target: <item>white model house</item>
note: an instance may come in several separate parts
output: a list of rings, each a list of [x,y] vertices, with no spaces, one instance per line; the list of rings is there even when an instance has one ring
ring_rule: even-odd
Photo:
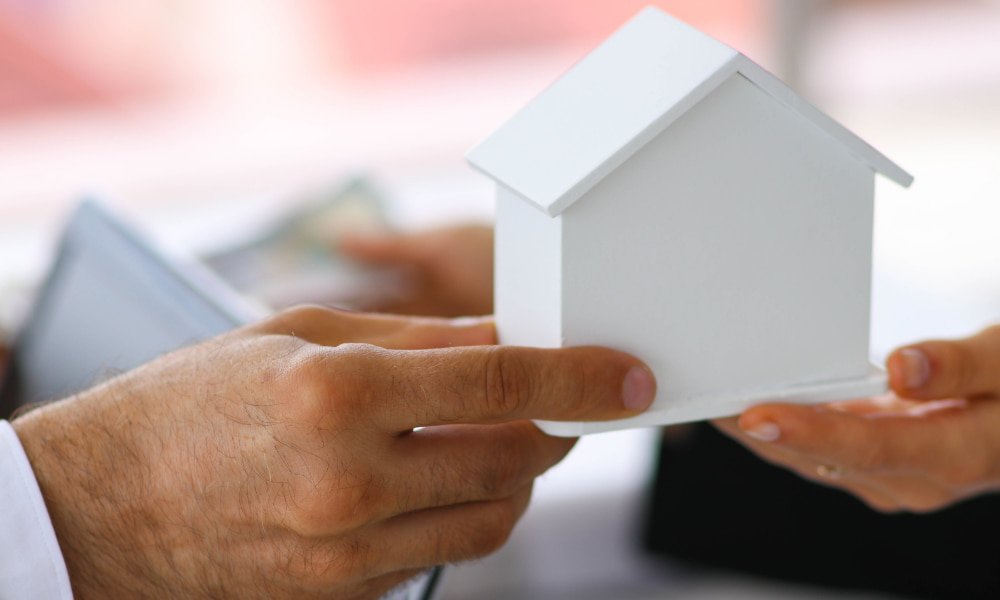
[[[497,182],[495,314],[501,343],[552,347],[599,344],[633,353],[652,366],[660,387],[653,408],[638,418],[606,423],[541,423],[550,434],[569,435],[723,416],[765,400],[815,402],[883,392],[886,377],[868,362],[874,179],[876,171],[907,187],[913,178],[862,140],[795,95],[789,88],[740,53],[654,8],[646,8],[467,155],[471,164]]]

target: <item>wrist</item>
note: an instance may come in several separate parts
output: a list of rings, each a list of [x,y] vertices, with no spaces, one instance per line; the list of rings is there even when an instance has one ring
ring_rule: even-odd
[[[135,506],[120,485],[121,475],[134,473],[134,464],[130,464],[128,445],[113,437],[107,427],[98,426],[87,410],[81,410],[82,398],[74,398],[49,405],[15,419],[12,423],[30,463],[50,517],[75,595],[79,598],[107,596],[150,591],[123,586],[122,575],[133,570],[139,548],[131,546],[123,528],[139,531]]]

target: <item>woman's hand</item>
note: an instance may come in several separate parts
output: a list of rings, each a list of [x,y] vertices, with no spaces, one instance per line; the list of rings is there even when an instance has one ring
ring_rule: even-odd
[[[792,470],[805,478],[848,491],[879,511],[934,511],[987,491],[1000,491],[1000,325],[958,341],[928,341],[895,350],[886,361],[893,395],[817,406],[770,404],[753,407],[738,418],[719,420],[714,424],[766,460]]]
[[[390,233],[377,236],[353,237],[342,241],[338,249],[352,258],[367,263],[400,268],[407,273],[407,280],[401,293],[374,299],[363,309],[402,314],[450,317],[491,314],[493,304],[493,233],[491,228],[486,226],[465,225],[445,228],[416,233]]]

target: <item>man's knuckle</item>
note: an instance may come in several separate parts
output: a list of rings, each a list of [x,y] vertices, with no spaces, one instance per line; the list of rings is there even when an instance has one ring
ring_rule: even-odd
[[[300,351],[287,371],[283,381],[283,392],[291,396],[298,413],[308,420],[313,420],[326,414],[335,391],[328,363],[328,358],[318,348],[308,347]]]
[[[342,543],[342,548],[336,555],[337,564],[332,582],[342,582],[346,579],[356,581],[365,581],[374,576],[377,562],[375,553],[370,543],[361,539],[355,538]]]
[[[504,501],[496,504],[483,521],[474,536],[475,541],[474,550],[476,556],[484,556],[492,554],[502,548],[509,539],[517,520],[516,512],[511,501]]]
[[[374,471],[355,465],[349,473],[337,473],[325,472],[319,477],[297,477],[291,487],[294,499],[291,518],[292,530],[304,538],[319,538],[338,534],[357,529],[375,519],[384,501],[384,484]]]
[[[496,456],[485,469],[485,476],[482,481],[481,485],[485,498],[495,499],[500,498],[506,498],[514,494],[524,483],[526,469],[523,460],[518,454],[507,452]]]
[[[437,529],[426,543],[429,555],[435,557],[438,562],[455,562],[482,557],[494,553],[506,544],[518,519],[518,513],[513,499],[489,503],[478,515],[451,522]]]
[[[332,310],[318,305],[305,304],[293,306],[282,312],[288,319],[304,323],[325,318],[333,314]]]
[[[369,580],[373,575],[377,563],[375,553],[370,542],[357,538],[336,540],[336,542],[321,540],[308,546],[302,551],[299,560],[294,561],[292,573],[303,587],[315,591],[328,593],[331,588]]]
[[[327,496],[326,501],[331,504],[329,511],[330,524],[341,531],[355,529],[372,521],[378,514],[384,498],[384,487],[381,481],[371,472],[354,477],[350,480],[340,482],[331,494]]]
[[[332,530],[329,514],[329,506],[318,501],[317,495],[312,493],[305,494],[297,493],[297,497],[289,518],[290,529],[301,538],[310,539],[319,538],[330,534]]]
[[[499,415],[520,414],[524,409],[527,401],[529,384],[527,373],[527,368],[520,356],[509,348],[497,347],[492,349],[486,354],[484,369],[484,400],[492,414]]]
[[[287,387],[290,393],[295,395],[301,410],[306,417],[312,420],[327,418],[354,420],[364,411],[367,405],[366,400],[370,392],[367,369],[363,362],[352,356],[331,354],[329,349],[316,347],[300,359],[290,370]]]
[[[328,324],[333,316],[337,313],[331,309],[317,305],[310,305],[299,305],[283,310],[274,316],[271,321],[277,333],[298,336],[316,327],[318,323]]]

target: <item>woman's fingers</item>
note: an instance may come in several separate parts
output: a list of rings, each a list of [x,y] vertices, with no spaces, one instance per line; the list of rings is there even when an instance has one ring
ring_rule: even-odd
[[[807,480],[844,490],[854,495],[874,509],[883,512],[895,512],[903,510],[914,512],[927,512],[937,510],[971,494],[970,490],[954,487],[920,472],[909,473],[871,472],[836,463],[836,458],[817,458],[779,445],[757,441],[743,433],[734,419],[723,422],[715,422],[718,427],[766,461],[788,469]]]
[[[840,402],[822,406],[768,404],[750,408],[737,419],[716,423],[720,428],[765,459],[788,468],[809,479],[820,481],[848,490],[879,509],[893,504],[898,509],[922,512],[937,509],[984,490],[1000,489],[1000,468],[995,457],[1000,455],[1000,404],[995,397],[1000,395],[1000,325],[965,339],[950,341],[926,341],[895,350],[887,360],[890,384],[896,395]]]
[[[994,395],[1000,392],[1000,326],[994,326],[968,338],[951,341],[927,341],[911,345],[895,350],[887,360],[891,388],[900,396],[917,399],[932,399]]]
[[[848,413],[873,419],[893,417],[933,417],[937,412],[966,408],[968,400],[957,398],[928,401],[920,401],[901,398],[892,393],[881,396],[833,402],[823,406],[830,410]]]
[[[930,420],[917,418],[897,417],[874,418],[822,407],[787,404],[766,404],[749,409],[739,418],[738,425],[743,432],[760,442],[776,444],[814,458],[853,469],[873,473],[882,473],[915,468],[926,469],[947,467],[957,454],[964,451],[965,442],[958,434],[960,429],[943,419]]]
[[[830,463],[824,463],[791,450],[756,440],[745,434],[738,426],[735,418],[712,421],[715,426],[767,462],[790,470],[799,476],[810,481],[824,485],[838,488],[851,493],[873,509],[883,512],[894,512],[900,510],[900,501],[893,495],[892,491],[876,481],[872,481],[857,472],[846,471],[843,467]]]
[[[964,402],[942,401],[933,403],[943,407],[932,411],[915,410],[901,416],[868,415],[817,407],[781,404],[762,405],[748,410],[738,420],[738,429],[759,444],[777,447],[797,453],[822,465],[834,465],[843,470],[862,474],[871,481],[892,483],[895,477],[923,480],[953,493],[955,498],[968,496],[971,492],[1000,488],[1000,468],[996,460],[1000,447],[996,432],[1000,426],[1000,403],[990,400]],[[917,509],[927,502],[925,497],[894,484],[891,488],[901,499],[901,506]]]

